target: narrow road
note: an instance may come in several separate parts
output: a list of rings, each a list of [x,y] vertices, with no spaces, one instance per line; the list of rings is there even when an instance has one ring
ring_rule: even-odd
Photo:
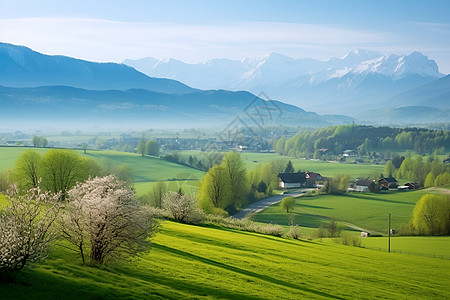
[[[256,213],[261,211],[270,206],[275,204],[279,202],[286,197],[290,196],[295,197],[297,197],[303,195],[303,193],[293,193],[291,194],[283,194],[271,196],[260,200],[251,204],[245,208],[241,211],[232,216],[233,218],[240,219],[244,218],[248,213]]]
[[[260,200],[256,202],[251,204],[245,208],[231,217],[238,219],[243,219],[247,214],[252,213],[258,213],[266,208],[279,202],[286,197],[290,196],[295,197],[302,196],[304,193],[297,192],[290,194],[283,194],[271,196]],[[337,220],[343,225],[355,229],[359,231],[363,231],[368,232],[372,234],[376,234],[383,235],[383,233],[372,230],[365,229],[356,225],[342,220]],[[303,209],[301,209],[304,213],[312,215],[326,219],[329,219],[329,217],[309,212]]]

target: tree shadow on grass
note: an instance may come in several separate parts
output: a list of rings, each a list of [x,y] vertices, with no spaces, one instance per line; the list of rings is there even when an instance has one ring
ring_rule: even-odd
[[[310,205],[301,203],[298,203],[300,204],[296,204],[299,206],[309,208],[324,209],[328,210],[333,208],[321,206]]]
[[[416,204],[414,203],[407,202],[395,200],[382,199],[374,196],[375,197],[371,197],[367,195],[362,194],[356,195],[348,194],[346,195],[338,195],[341,197],[345,197],[352,198],[361,199],[361,198],[366,200],[383,202],[390,203],[402,204],[406,205],[410,205],[414,206]]]
[[[289,288],[299,290],[319,296],[330,298],[339,299],[343,299],[343,298],[336,296],[320,291],[297,285],[293,283],[277,279],[266,275],[260,274],[223,263],[210,259],[193,254],[177,249],[154,243],[153,246],[158,249],[193,260],[194,260],[210,265],[243,275],[258,279],[272,284],[279,285]]]

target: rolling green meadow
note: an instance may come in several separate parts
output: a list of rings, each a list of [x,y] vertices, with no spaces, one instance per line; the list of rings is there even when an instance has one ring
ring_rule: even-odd
[[[151,251],[128,262],[98,268],[83,266],[77,256],[58,246],[45,263],[20,273],[13,284],[1,283],[2,296],[6,299],[210,299],[298,299],[302,298],[361,299],[424,299],[448,299],[450,295],[449,281],[450,269],[450,260],[445,260],[404,254],[388,253],[360,248],[302,240],[293,240],[228,229],[196,226],[164,221],[160,232],[153,239],[153,247]]]
[[[295,240],[213,226],[193,226],[166,220],[161,223],[161,229],[152,240],[153,246],[151,250],[130,260],[93,268],[82,264],[77,255],[58,244],[44,263],[20,272],[11,282],[0,282],[0,288],[5,299],[215,299],[297,299],[301,298],[364,299],[409,299],[413,298],[446,299],[450,298],[450,237],[392,237],[392,253],[386,253],[386,237],[362,239],[362,248],[340,245],[330,239],[318,240]],[[396,229],[410,220],[415,203],[423,195],[436,189],[378,194],[367,194],[326,195],[296,198],[294,214],[303,234],[309,234],[334,215],[344,229],[359,234],[349,223],[373,232],[387,233],[387,214],[392,213],[392,228]],[[115,151],[89,151],[86,155],[79,151],[83,155],[109,166],[126,165],[130,170],[138,196],[146,193],[159,178],[168,181],[170,189],[175,190],[180,186],[187,192],[196,191],[204,172],[154,157]],[[340,164],[291,158],[296,169],[315,171],[325,176],[348,174],[353,177],[365,176],[382,171],[383,166]],[[257,222],[278,224],[288,227],[288,216],[277,203],[252,217]],[[0,170],[13,167],[16,160],[27,148],[0,147]],[[243,153],[242,157],[249,169],[281,157],[276,154]],[[6,204],[6,198],[0,193],[0,204]],[[41,155],[48,149],[36,149]]]
[[[450,260],[450,238],[447,236],[395,236],[391,238],[391,252],[420,255],[445,259]],[[387,251],[388,237],[373,237],[363,239],[363,246],[366,248]]]
[[[176,190],[180,187],[186,192],[190,193],[197,190],[199,183],[205,172],[182,165],[151,156],[142,157],[137,154],[124,152],[110,151],[102,151],[88,150],[86,155],[82,150],[76,150],[81,156],[91,158],[102,164],[115,167],[123,165],[129,169],[133,178],[134,187],[138,196],[144,194],[150,190],[157,180],[163,180],[168,181],[169,190]],[[35,150],[42,155],[49,149],[38,148],[14,147],[0,147],[0,172],[8,168],[13,168],[16,160],[23,152],[29,149]]]
[[[412,212],[416,203],[428,191],[424,190],[393,192],[376,194],[370,193],[350,193],[342,195],[321,195],[309,197],[301,196],[296,199],[294,210],[295,220],[299,225],[304,227],[315,228],[319,227],[322,222],[327,222],[329,217],[335,217],[338,221],[351,223],[369,231],[387,233],[388,214],[391,213],[392,228],[397,229],[402,225],[408,223],[412,216]],[[259,222],[272,223],[287,225],[287,214],[278,204],[270,207],[255,216],[255,220]]]

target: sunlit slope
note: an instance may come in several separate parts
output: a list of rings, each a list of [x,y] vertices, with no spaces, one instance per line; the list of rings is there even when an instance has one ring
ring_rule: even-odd
[[[59,247],[45,264],[21,274],[18,284],[0,284],[3,296],[9,299],[25,298],[44,299],[60,298],[69,299],[79,298],[138,299],[154,298],[175,299],[221,298],[228,299],[298,299],[302,298],[361,299],[400,299],[423,298],[445,299],[450,297],[449,280],[450,261],[402,254],[388,253],[333,244],[324,244],[306,241],[298,241],[224,229],[192,226],[167,221],[162,224],[162,230],[154,239],[153,249],[141,258],[106,268],[94,268],[82,266],[75,255]]]

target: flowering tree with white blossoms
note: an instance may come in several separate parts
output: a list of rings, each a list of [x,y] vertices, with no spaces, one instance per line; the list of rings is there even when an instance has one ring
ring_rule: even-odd
[[[185,223],[195,223],[202,219],[204,214],[198,207],[198,203],[193,196],[182,193],[181,190],[178,192],[170,192],[164,195],[163,200],[163,207],[168,213],[172,215],[174,219],[180,222]]]
[[[29,190],[25,195],[19,196],[15,187],[11,191],[7,193],[8,205],[0,208],[0,274],[4,276],[8,276],[22,269],[27,266],[41,262],[48,256],[52,242],[56,239],[57,235],[52,229],[52,226],[57,217],[60,210],[60,205],[58,204],[59,194],[55,195],[48,192],[42,192],[39,186]]]
[[[89,263],[94,264],[102,264],[107,260],[116,259],[136,254],[141,251],[148,249],[149,239],[156,231],[158,223],[148,208],[140,203],[136,198],[133,190],[113,175],[109,175],[104,177],[91,179],[77,185],[68,191],[67,204],[65,212],[62,217],[60,224],[62,236],[71,244],[71,249],[77,251],[85,263],[89,254]]]

